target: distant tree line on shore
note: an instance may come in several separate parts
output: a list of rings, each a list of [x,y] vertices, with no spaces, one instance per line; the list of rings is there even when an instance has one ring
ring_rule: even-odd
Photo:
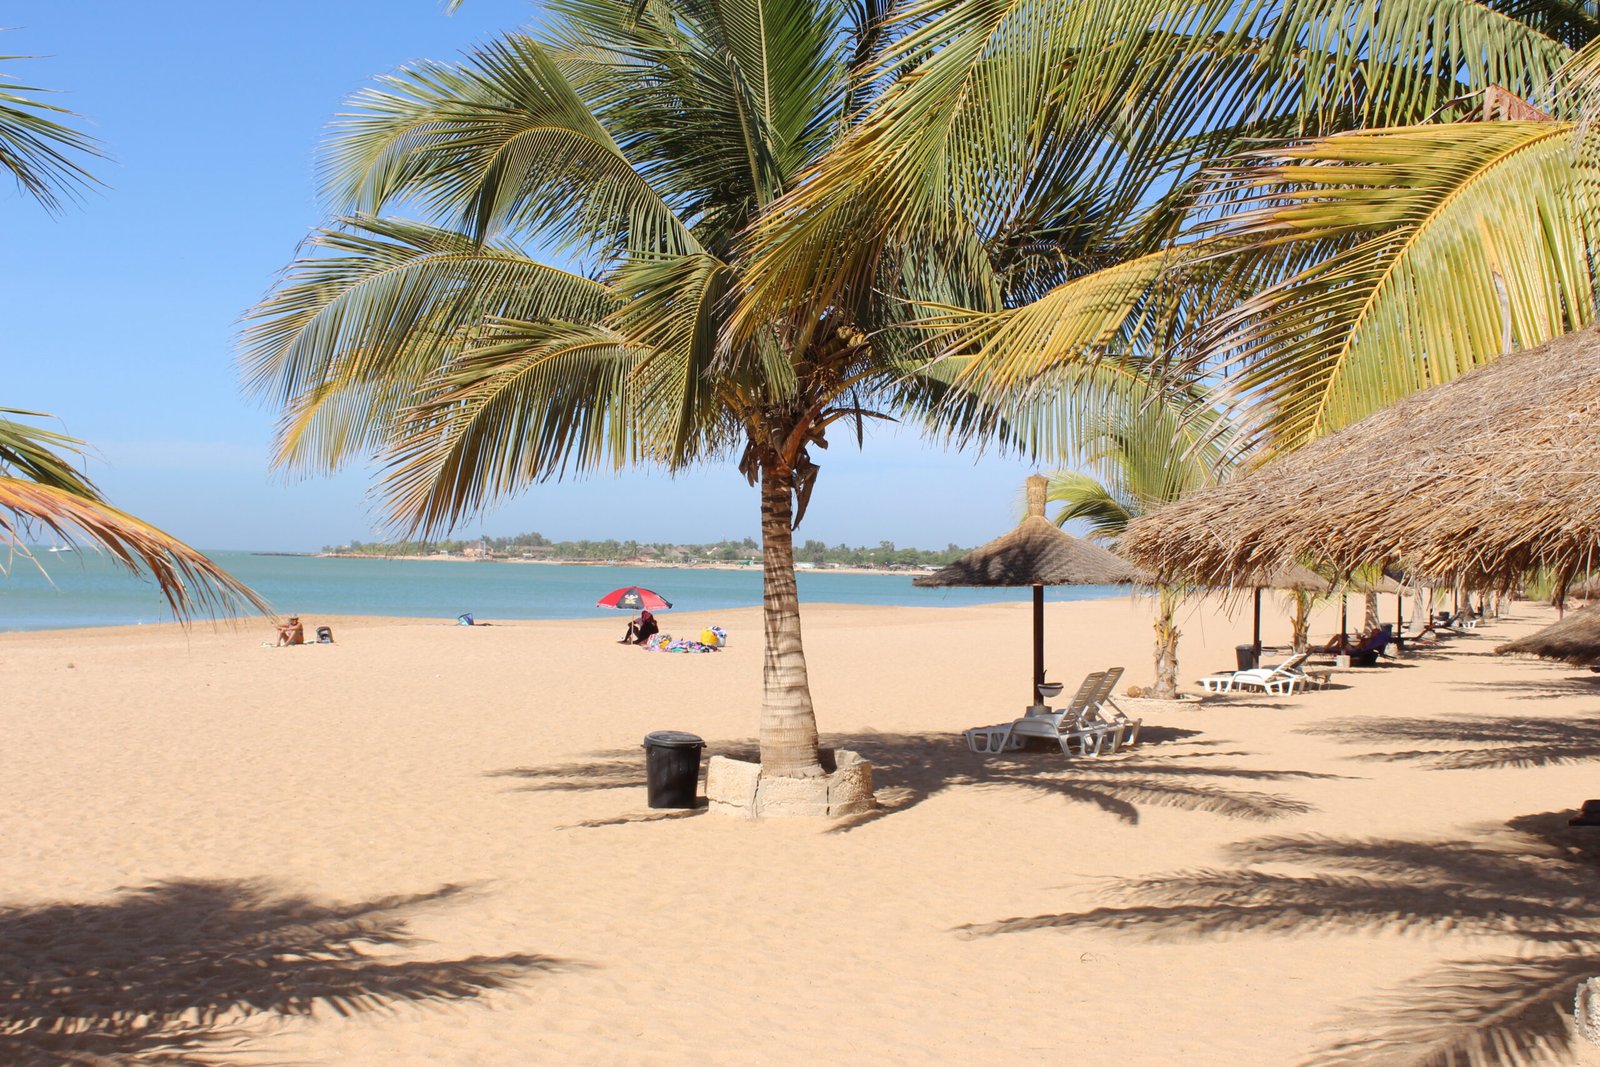
[[[409,557],[445,554],[490,559],[544,559],[564,561],[689,562],[759,562],[762,546],[753,538],[694,544],[609,539],[599,540],[552,541],[535,531],[509,537],[368,543],[354,540],[344,545],[323,547],[324,554],[347,556]],[[968,551],[952,542],[940,551],[897,546],[893,541],[880,541],[876,547],[832,545],[811,538],[796,548],[796,561],[817,566],[888,567],[943,566]]]

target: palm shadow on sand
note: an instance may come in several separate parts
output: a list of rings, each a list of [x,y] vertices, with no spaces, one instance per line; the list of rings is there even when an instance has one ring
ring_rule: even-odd
[[[1127,906],[1011,918],[961,927],[964,936],[981,937],[1038,930],[1107,929],[1152,939],[1247,934],[1300,935],[1427,931],[1516,937],[1523,942],[1520,953],[1454,960],[1348,1013],[1338,1023],[1358,1035],[1320,1049],[1307,1064],[1509,1064],[1549,1062],[1572,1049],[1571,1023],[1555,1009],[1570,1005],[1577,982],[1600,971],[1600,897],[1595,894],[1595,875],[1600,866],[1600,838],[1567,828],[1564,813],[1519,817],[1466,840],[1376,840],[1312,835],[1264,838],[1236,844],[1228,851],[1235,868],[1200,869],[1111,883],[1110,892]],[[1305,873],[1271,873],[1260,865],[1301,867]]]
[[[1442,715],[1428,718],[1350,718],[1330,720],[1304,727],[1302,733],[1329,737],[1348,745],[1387,746],[1388,750],[1359,753],[1349,758],[1370,762],[1414,762],[1436,769],[1527,768],[1586,762],[1600,759],[1600,719],[1592,715],[1542,718],[1457,715]]]
[[[230,1063],[249,1039],[238,1027],[250,1018],[307,1016],[328,1011],[346,1016],[416,1005],[466,1001],[516,984],[536,973],[560,969],[564,961],[537,955],[476,956],[457,960],[406,960],[395,957],[417,940],[407,929],[410,912],[460,895],[459,887],[350,905],[331,905],[274,892],[259,881],[194,881],[157,882],[103,903],[0,907],[0,1062],[12,1067],[150,1065],[209,1067]]]
[[[1216,759],[1243,753],[1214,751],[1217,743],[1201,739],[1200,731],[1146,725],[1139,745],[1111,758],[1064,757],[1059,748],[988,755],[969,752],[961,735],[868,733],[827,736],[824,746],[857,751],[873,764],[878,809],[836,822],[827,832],[840,833],[905,812],[933,796],[953,790],[1018,787],[1093,806],[1131,825],[1138,823],[1142,804],[1219,813],[1232,818],[1264,820],[1310,812],[1312,806],[1292,796],[1240,788],[1233,783],[1335,778],[1340,776],[1307,772],[1262,770],[1222,765]],[[545,767],[526,767],[490,772],[492,776],[520,778],[528,791],[637,789],[642,802],[645,785],[642,754],[636,750],[596,751],[589,760]],[[751,739],[710,743],[708,751],[744,760],[756,760],[758,750]],[[577,824],[583,827],[610,826],[659,818],[641,813]]]

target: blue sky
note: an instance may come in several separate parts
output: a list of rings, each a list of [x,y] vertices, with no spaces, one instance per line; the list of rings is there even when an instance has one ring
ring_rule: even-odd
[[[345,97],[377,75],[415,58],[451,59],[473,43],[536,19],[537,7],[522,0],[470,0],[452,16],[440,0],[290,0],[258,5],[50,0],[8,4],[0,53],[43,57],[3,62],[5,73],[26,83],[61,90],[52,100],[78,112],[112,158],[93,167],[106,186],[53,217],[8,187],[0,187],[0,210],[9,244],[0,266],[0,405],[55,413],[66,431],[94,444],[89,470],[114,502],[200,547],[301,551],[374,534],[366,471],[290,483],[267,467],[274,414],[241,395],[233,362],[236,325],[323,214],[314,179],[315,157],[327,123]],[[799,537],[870,544],[886,539],[927,548],[986,541],[1015,521],[1021,481],[1033,468],[1020,460],[946,453],[905,432],[885,430],[869,438],[865,452],[842,440],[817,457],[824,470]],[[730,465],[677,476],[638,473],[537,487],[461,528],[496,535],[535,529],[551,537],[700,541],[757,534],[756,497]]]

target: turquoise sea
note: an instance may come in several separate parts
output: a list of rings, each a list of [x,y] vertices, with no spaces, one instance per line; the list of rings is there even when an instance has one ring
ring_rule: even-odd
[[[264,595],[279,612],[449,618],[471,611],[479,620],[584,618],[618,614],[595,606],[597,598],[618,587],[638,585],[657,591],[681,610],[697,611],[760,605],[760,568],[738,570],[520,564],[307,557],[220,551],[209,553],[220,565]],[[25,560],[15,560],[0,581],[0,631],[138,624],[172,620],[154,584],[126,573],[95,552],[53,553],[38,551],[48,577]],[[916,589],[910,576],[801,571],[797,579],[802,602],[943,607],[1028,599],[1028,589]],[[1059,587],[1046,590],[1050,600],[1082,600],[1127,595],[1114,587]]]

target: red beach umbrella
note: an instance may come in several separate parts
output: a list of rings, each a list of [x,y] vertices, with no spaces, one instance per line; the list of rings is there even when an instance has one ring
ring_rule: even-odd
[[[597,607],[611,608],[625,610],[644,610],[659,611],[672,608],[672,604],[662,596],[650,590],[637,587],[627,587],[614,590],[597,601]]]

